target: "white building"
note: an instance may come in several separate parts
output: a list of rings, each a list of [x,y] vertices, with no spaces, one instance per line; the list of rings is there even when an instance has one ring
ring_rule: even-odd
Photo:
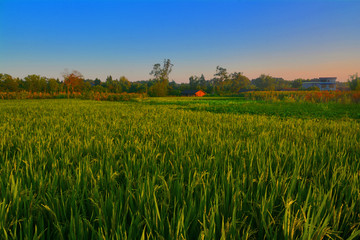
[[[321,90],[328,90],[335,91],[336,89],[336,77],[320,77],[319,79],[313,80],[309,82],[304,82],[302,83],[302,87],[306,89],[306,88],[315,87],[315,86],[319,88]]]

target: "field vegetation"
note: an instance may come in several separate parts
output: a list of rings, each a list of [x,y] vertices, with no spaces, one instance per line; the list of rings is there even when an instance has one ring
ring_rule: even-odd
[[[154,98],[144,99],[140,98],[135,101],[116,102],[72,99],[56,99],[0,101],[0,239],[261,239],[358,239],[360,235],[360,128],[359,104],[292,102],[253,101],[242,98]]]
[[[255,100],[259,100],[275,102],[279,101],[290,102],[304,102],[321,103],[334,102],[347,104],[348,103],[360,103],[360,91],[257,91],[253,92],[249,92],[242,94],[246,99]]]
[[[71,99],[82,99],[102,101],[127,101],[138,98],[143,98],[148,95],[144,93],[118,93],[96,92],[59,92],[55,93],[39,92],[33,92],[21,91],[19,92],[0,92],[0,99],[5,100],[18,99],[16,100],[25,99],[62,99],[66,98]]]

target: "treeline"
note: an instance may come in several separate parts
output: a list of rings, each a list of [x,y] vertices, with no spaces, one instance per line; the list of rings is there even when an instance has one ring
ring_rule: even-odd
[[[213,78],[209,80],[205,80],[204,75],[199,76],[190,76],[189,81],[188,87],[192,89],[200,89],[206,91],[207,93],[220,94],[234,94],[238,93],[242,91],[257,90],[262,91],[273,91],[294,88],[300,89],[302,85],[302,79],[297,79],[293,81],[287,81],[282,78],[276,78],[269,75],[262,74],[257,78],[251,80],[247,77],[241,72],[228,73],[227,69],[222,67],[218,66],[215,73]]]
[[[104,82],[99,79],[84,79],[81,74],[75,71],[67,75],[61,80],[33,74],[22,79],[13,77],[8,74],[0,74],[0,92],[16,92],[20,91],[39,92],[53,93],[64,92],[86,92],[91,91],[95,92],[122,93],[146,93],[151,96],[180,95],[183,90],[196,89],[203,90],[210,94],[235,94],[242,90],[279,90],[287,88],[299,88],[298,80],[292,81],[286,81],[282,79],[276,78],[266,75],[261,75],[258,79],[250,80],[240,72],[236,72],[229,74],[222,68],[219,67],[215,77],[209,80],[205,79],[204,75],[199,76],[191,76],[188,83],[181,83],[179,84],[174,81],[169,82],[167,78],[161,77],[142,81],[130,82],[125,76],[121,76],[118,80],[109,75]]]
[[[62,73],[63,79],[48,78],[43,76],[32,74],[22,79],[10,76],[9,74],[0,74],[0,92],[16,92],[21,91],[51,93],[68,92],[66,93],[79,92],[120,93],[137,93],[146,94],[150,96],[165,96],[170,95],[175,96],[179,96],[183,90],[202,90],[209,94],[220,95],[238,94],[240,92],[244,92],[252,90],[267,91],[273,91],[291,89],[302,89],[302,83],[311,79],[297,79],[290,81],[263,74],[257,78],[251,80],[240,72],[228,73],[227,69],[222,67],[218,66],[212,79],[205,79],[204,75],[196,76],[191,76],[188,83],[181,83],[179,84],[174,81],[169,81],[169,76],[172,70],[173,65],[169,59],[165,59],[163,64],[156,63],[150,73],[152,77],[148,80],[130,82],[124,75],[117,79],[109,75],[103,82],[99,79],[84,79],[83,75],[77,71],[68,72]],[[344,87],[349,86],[354,90],[360,88],[360,81],[358,75],[353,75]],[[307,90],[319,90],[315,88]]]

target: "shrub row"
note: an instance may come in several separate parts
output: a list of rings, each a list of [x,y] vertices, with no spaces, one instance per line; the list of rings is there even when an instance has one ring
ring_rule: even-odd
[[[77,92],[68,93],[64,92],[52,93],[36,92],[32,92],[22,91],[20,92],[0,92],[0,99],[60,99],[64,98],[75,99],[86,99],[102,101],[128,101],[135,98],[142,98],[146,97],[146,94],[132,93],[110,93],[88,92],[83,93]]]

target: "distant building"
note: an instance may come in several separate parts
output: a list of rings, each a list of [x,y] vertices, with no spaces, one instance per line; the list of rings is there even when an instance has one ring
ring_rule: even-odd
[[[335,91],[336,89],[336,77],[320,77],[319,79],[315,79],[310,81],[311,82],[304,82],[302,83],[302,87],[306,89],[312,87],[317,87],[321,90],[328,90]]]
[[[201,97],[207,94],[204,91],[200,90],[185,90],[181,92],[181,95],[184,96],[192,96]]]

